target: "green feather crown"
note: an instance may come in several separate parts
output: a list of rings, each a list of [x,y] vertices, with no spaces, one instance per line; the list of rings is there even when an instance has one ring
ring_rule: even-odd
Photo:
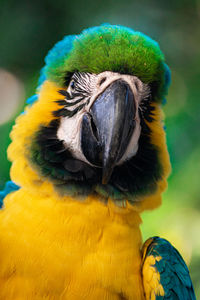
[[[80,35],[66,36],[62,41],[58,42],[48,54],[45,60],[46,65],[42,70],[42,74],[39,83],[40,85],[46,79],[56,82],[60,86],[66,86],[67,80],[73,72],[77,71],[82,72],[99,73],[105,71],[110,71],[138,76],[143,82],[151,84],[154,102],[160,102],[166,93],[170,79],[170,74],[169,69],[164,61],[164,56],[157,43],[145,35],[122,26],[112,25],[100,25],[102,26],[85,29]]]

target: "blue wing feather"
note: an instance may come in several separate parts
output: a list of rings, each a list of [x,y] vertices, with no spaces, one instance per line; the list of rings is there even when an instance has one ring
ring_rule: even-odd
[[[158,237],[154,237],[147,241],[148,246],[147,247],[145,256],[144,260],[149,256],[157,257],[161,257],[161,259],[155,261],[155,269],[159,272],[160,276],[160,282],[164,290],[164,296],[156,295],[156,300],[194,300],[196,299],[191,279],[189,273],[189,271],[183,259],[179,253],[167,240]]]
[[[20,187],[17,185],[12,181],[7,181],[9,182],[6,182],[4,189],[5,190],[0,191],[0,207],[1,209],[3,205],[3,201],[6,196],[7,195],[12,192],[15,191],[17,191]]]

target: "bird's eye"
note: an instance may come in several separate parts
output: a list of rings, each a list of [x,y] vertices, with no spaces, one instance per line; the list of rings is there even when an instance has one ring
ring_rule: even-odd
[[[70,87],[73,91],[75,88],[75,81],[73,79],[70,83]]]

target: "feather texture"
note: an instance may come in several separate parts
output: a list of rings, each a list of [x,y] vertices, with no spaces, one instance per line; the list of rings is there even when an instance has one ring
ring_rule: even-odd
[[[176,249],[166,240],[158,237],[153,237],[146,241],[143,247],[143,278],[146,300],[196,300],[191,280],[188,269],[183,259]]]
[[[29,299],[49,299],[92,300],[96,299],[111,300],[129,299],[134,300],[143,300],[143,291],[140,273],[141,259],[140,249],[141,245],[141,234],[139,228],[141,220],[138,214],[129,204],[126,209],[116,207],[110,200],[107,205],[100,202],[98,198],[89,197],[82,202],[69,197],[59,197],[55,192],[51,191],[51,196],[42,194],[40,186],[35,191],[24,188],[10,194],[5,198],[4,207],[0,212],[0,287],[0,299],[22,300]]]

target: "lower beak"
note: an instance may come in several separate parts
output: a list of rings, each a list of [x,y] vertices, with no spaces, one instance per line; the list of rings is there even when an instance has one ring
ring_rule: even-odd
[[[99,95],[92,106],[89,113],[86,113],[83,117],[81,132],[81,146],[84,155],[89,162],[94,165],[102,168],[102,183],[107,184],[112,174],[114,168],[117,163],[122,157],[126,150],[132,136],[135,126],[135,113],[136,113],[134,96],[128,84],[120,79],[114,82]]]

